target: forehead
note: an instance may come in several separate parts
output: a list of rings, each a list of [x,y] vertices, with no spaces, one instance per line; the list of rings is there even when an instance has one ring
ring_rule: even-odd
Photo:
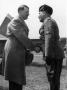
[[[39,14],[44,14],[45,16],[46,12],[44,11],[40,11]]]
[[[28,7],[24,7],[25,12],[26,11],[29,11],[29,8]]]

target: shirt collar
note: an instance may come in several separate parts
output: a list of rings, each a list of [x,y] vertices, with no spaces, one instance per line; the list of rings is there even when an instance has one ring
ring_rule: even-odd
[[[48,17],[43,21],[46,22],[50,19],[52,18],[50,17]]]

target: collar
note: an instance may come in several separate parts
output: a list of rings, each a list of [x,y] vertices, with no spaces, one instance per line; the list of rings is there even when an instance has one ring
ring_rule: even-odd
[[[28,33],[29,31],[28,27],[26,23],[22,17],[18,16],[19,19],[22,24],[24,24],[25,28],[26,26]]]
[[[22,24],[24,21],[24,19],[22,17],[18,16],[18,17]]]
[[[44,21],[45,24],[48,20],[51,20],[51,17],[47,17]]]

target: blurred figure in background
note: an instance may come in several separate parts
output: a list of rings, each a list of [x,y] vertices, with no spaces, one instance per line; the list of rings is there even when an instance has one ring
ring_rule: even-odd
[[[47,75],[50,86],[50,90],[60,90],[60,78],[62,67],[62,65],[64,54],[60,44],[59,39],[60,38],[59,35],[59,31],[58,26],[55,20],[52,19],[51,16],[53,12],[53,10],[50,6],[43,4],[45,5],[40,6],[39,11],[39,18],[40,22],[42,22],[43,23],[41,28],[40,31],[39,30],[41,37],[42,42],[43,40],[44,50],[44,54],[46,55],[44,55],[46,63],[46,67]]]

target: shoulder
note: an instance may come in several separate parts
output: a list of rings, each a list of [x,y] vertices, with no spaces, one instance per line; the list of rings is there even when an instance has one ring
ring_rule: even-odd
[[[45,22],[44,23],[45,34],[53,34],[54,31],[52,27],[53,23],[52,25],[53,21],[51,18],[47,18]]]
[[[47,27],[54,27],[52,26],[56,27],[54,26],[58,27],[58,26],[55,20],[51,18],[48,18],[46,22]]]
[[[53,19],[51,19],[51,25],[57,27],[58,27],[57,22]]]
[[[16,17],[12,19],[8,25],[8,26],[12,25],[16,25],[20,24],[20,21],[18,17]]]
[[[10,29],[17,29],[22,27],[21,23],[20,23],[19,19],[15,18],[14,17],[8,25],[7,28]]]
[[[52,19],[50,18],[46,18],[48,19],[44,20],[44,26],[49,27],[51,27],[52,23]]]
[[[15,17],[14,19],[13,17],[12,23],[20,23],[20,21],[19,17]]]

